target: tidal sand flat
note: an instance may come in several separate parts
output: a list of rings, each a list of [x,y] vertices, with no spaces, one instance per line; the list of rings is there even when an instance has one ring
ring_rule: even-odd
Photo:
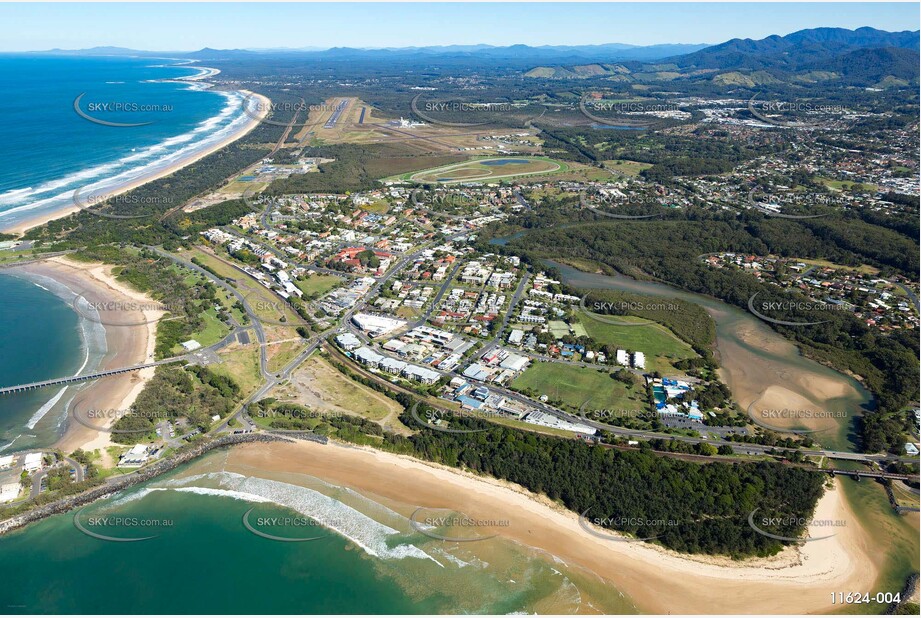
[[[780,428],[818,430],[810,435],[822,445],[832,449],[853,450],[853,427],[855,420],[872,401],[872,397],[856,380],[803,356],[794,344],[749,313],[713,298],[688,292],[660,283],[634,280],[622,275],[613,276],[585,272],[564,264],[548,261],[550,265],[559,269],[566,283],[577,288],[613,289],[654,296],[680,298],[704,307],[714,320],[716,327],[716,353],[720,361],[720,376],[730,389],[734,399],[742,408],[764,416],[766,423]]]

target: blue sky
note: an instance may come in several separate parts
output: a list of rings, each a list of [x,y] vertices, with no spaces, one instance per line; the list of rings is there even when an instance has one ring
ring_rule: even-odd
[[[717,43],[733,38],[757,38],[820,26],[855,28],[865,25],[887,30],[917,30],[920,24],[918,3],[691,3],[576,4],[552,3],[477,3],[271,4],[267,3],[97,4],[0,4],[0,23],[4,23],[0,51],[21,51],[60,48],[70,49],[109,45],[160,51],[211,48],[332,47],[395,47],[454,44],[539,45],[619,43],[642,45],[661,43]]]

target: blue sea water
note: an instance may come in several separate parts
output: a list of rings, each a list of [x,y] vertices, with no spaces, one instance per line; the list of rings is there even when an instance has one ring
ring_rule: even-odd
[[[242,110],[243,94],[209,90],[200,82],[175,80],[201,74],[203,70],[184,60],[114,57],[75,57],[26,54],[0,54],[0,143],[6,155],[0,170],[0,230],[41,214],[73,205],[73,191],[111,191],[222,139],[249,120]],[[140,124],[144,126],[111,126],[87,120],[74,109],[78,98],[77,108],[85,115],[105,123]]]
[[[105,338],[99,326],[80,318],[66,300],[67,289],[50,280],[0,274],[0,387],[72,375],[95,362],[105,353]],[[0,396],[0,453],[19,450],[31,446],[47,446],[55,440],[63,418],[57,413],[72,395],[74,388],[47,387],[42,389]]]
[[[0,171],[0,232],[20,222],[74,205],[74,193],[101,195],[217,143],[248,122],[241,93],[211,91],[199,81],[176,81],[206,72],[185,60],[114,57],[76,57],[30,54],[0,54],[0,150],[4,155]],[[0,385],[4,386],[70,375],[83,369],[92,370],[105,353],[105,339],[100,327],[78,318],[67,298],[74,293],[52,282],[11,277],[0,270]],[[0,452],[53,444],[64,420],[64,410],[76,387],[66,389],[48,388],[0,398]],[[147,124],[128,127],[97,124],[75,112],[75,99],[78,107],[84,114],[107,123]]]

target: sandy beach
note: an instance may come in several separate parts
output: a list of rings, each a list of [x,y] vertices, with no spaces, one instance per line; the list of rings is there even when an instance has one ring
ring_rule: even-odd
[[[105,194],[112,197],[122,194],[137,188],[149,182],[169,175],[223,148],[244,136],[257,126],[268,113],[271,103],[269,99],[261,95],[245,90],[239,90],[242,95],[258,100],[256,111],[247,113],[247,122],[243,125],[233,134],[205,149],[196,152],[168,166],[154,170],[149,174],[111,190],[106,190]],[[13,234],[22,234],[30,229],[56,219],[64,217],[79,211],[79,207],[74,205],[56,211],[45,213],[17,223],[0,231]],[[203,79],[203,76],[193,76],[197,79]]]
[[[104,323],[107,352],[100,365],[100,369],[117,368],[146,362],[153,359],[157,321],[164,313],[153,308],[157,303],[150,298],[116,280],[110,266],[72,261],[61,256],[19,267],[22,271],[48,277],[66,286],[100,308],[98,319]],[[88,410],[125,410],[132,404],[144,385],[153,376],[154,368],[108,377],[83,386],[78,390],[71,405],[84,412]],[[64,434],[55,446],[68,453],[78,448],[89,450],[104,448],[111,444],[109,433],[95,430],[69,419]],[[86,421],[92,425],[109,426],[115,419],[104,421],[97,419]],[[115,308],[109,309],[98,303],[109,303]],[[132,309],[132,303],[139,308]]]
[[[483,520],[509,520],[510,526],[483,530],[483,534],[496,533],[508,539],[548,552],[566,563],[584,568],[606,579],[635,602],[642,611],[653,613],[724,613],[753,614],[824,613],[832,611],[830,592],[845,590],[872,590],[878,573],[870,557],[869,538],[847,506],[836,483],[819,502],[814,518],[844,520],[835,536],[788,549],[773,558],[740,562],[722,558],[690,557],[644,543],[615,542],[593,536],[580,526],[577,515],[520,486],[378,451],[332,443],[324,446],[307,441],[294,444],[246,445],[232,449],[224,469],[252,475],[254,470],[305,474],[405,505],[406,516],[417,506],[452,509]],[[830,528],[812,526],[809,537],[827,536]]]

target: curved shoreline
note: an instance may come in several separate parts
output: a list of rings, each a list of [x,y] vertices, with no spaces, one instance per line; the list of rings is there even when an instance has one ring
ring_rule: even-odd
[[[327,446],[301,441],[293,444],[274,444],[231,449],[223,469],[230,472],[301,473],[412,508],[420,506],[452,509],[481,520],[509,520],[510,526],[485,531],[542,551],[564,562],[589,570],[629,597],[643,611],[654,613],[726,614],[826,613],[832,610],[829,592],[841,590],[872,590],[879,573],[870,558],[867,534],[844,500],[839,482],[820,499],[813,519],[847,521],[837,536],[795,548],[790,547],[774,557],[735,561],[725,557],[682,554],[645,543],[617,543],[598,538],[580,526],[578,515],[518,485],[408,457],[331,441]],[[809,527],[809,538],[826,537],[829,529],[818,525]]]
[[[79,336],[83,362],[74,370],[73,375],[79,375],[86,371],[95,371],[104,361],[109,352],[109,341],[105,327],[98,320],[98,312],[90,306],[97,319],[90,319],[78,313]],[[51,273],[23,266],[6,270],[6,274],[29,282],[51,293],[66,305],[71,306],[79,295],[73,288],[74,282],[53,277]],[[75,395],[75,389],[65,385],[34,413],[24,427],[30,431],[54,408],[66,392],[68,396],[63,409],[67,409]]]
[[[246,119],[237,130],[220,140],[201,149],[197,149],[177,161],[161,166],[153,165],[149,171],[136,178],[129,180],[110,189],[106,189],[104,194],[111,198],[135,189],[147,183],[165,177],[222,149],[246,135],[262,122],[271,109],[271,101],[265,96],[246,90],[233,91],[242,96],[244,103],[249,98],[258,100],[258,108],[256,112],[241,112],[242,117]],[[21,235],[33,228],[80,211],[78,205],[72,204],[11,223],[6,227],[0,228],[0,232]],[[219,70],[206,67],[194,67],[208,71],[183,78],[173,78],[161,80],[182,83],[190,87],[204,89],[210,86],[204,79],[215,76]],[[93,183],[105,182],[104,178]],[[0,220],[4,216],[4,212],[0,212]]]
[[[116,280],[111,272],[111,267],[96,263],[84,263],[69,261],[60,256],[10,269],[9,274],[27,279],[40,277],[49,279],[94,303],[114,303],[128,307],[130,303],[137,303],[141,306],[153,305],[152,299]],[[122,321],[124,311],[104,309],[100,311],[100,330],[104,338],[103,346],[89,350],[90,356],[98,356],[92,362],[97,368],[110,369],[144,362],[153,357],[156,334],[156,322],[162,313],[145,307],[130,314],[137,318],[131,326],[106,326],[101,323],[110,312],[115,322]],[[96,409],[124,410],[130,406],[153,374],[153,369],[146,369],[134,374],[115,375],[86,385],[67,386],[65,410],[69,414],[74,401],[78,398]],[[58,433],[52,445],[68,453],[80,447],[86,450],[103,449],[110,444],[109,434],[102,431],[94,431],[77,423],[72,423],[68,416],[58,414]]]

